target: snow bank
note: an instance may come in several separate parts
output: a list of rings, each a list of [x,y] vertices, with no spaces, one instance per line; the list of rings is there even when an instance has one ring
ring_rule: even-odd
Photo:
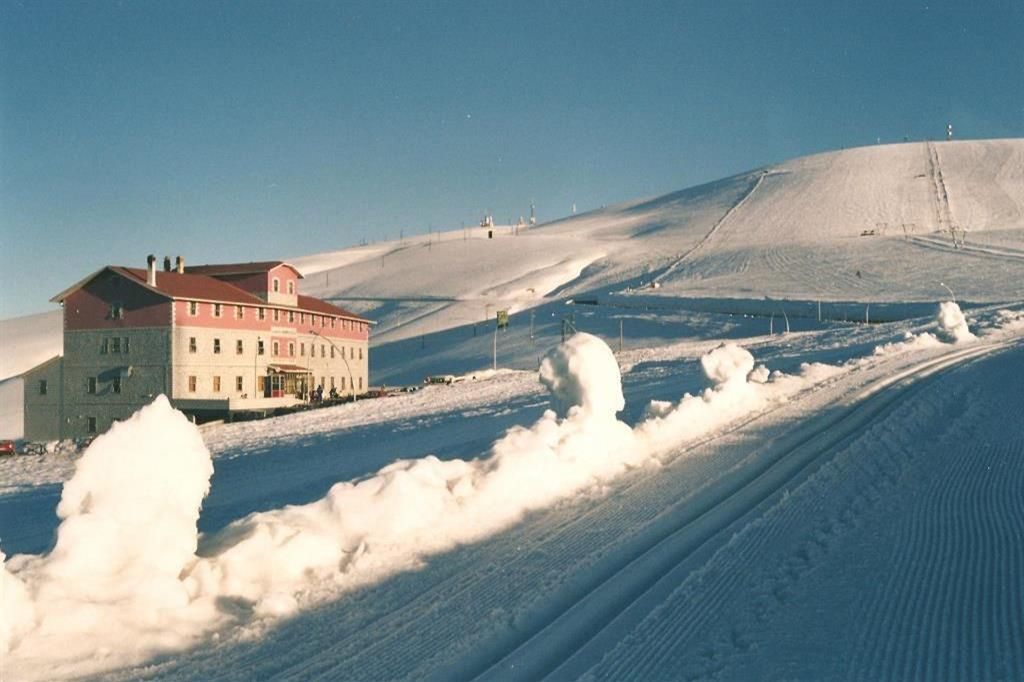
[[[54,552],[42,557],[18,556],[3,564],[4,608],[0,621],[0,643],[9,650],[8,667],[18,679],[83,675],[142,661],[161,652],[177,650],[230,625],[253,626],[420,564],[431,554],[486,537],[520,520],[527,513],[605,483],[624,471],[676,455],[680,447],[736,419],[787,397],[839,369],[823,365],[804,365],[797,377],[754,367],[753,355],[733,343],[718,347],[700,359],[710,386],[698,396],[686,395],[677,403],[653,402],[646,420],[632,429],[615,417],[624,405],[619,369],[610,348],[596,336],[577,334],[544,356],[539,379],[551,392],[552,406],[532,426],[511,428],[481,459],[442,461],[435,457],[397,461],[367,479],[336,483],[324,498],[309,504],[253,514],[208,537],[197,538],[196,523],[213,468],[197,429],[161,398],[93,442],[65,487],[58,511],[62,520]]]
[[[73,477],[65,484],[57,511],[61,522],[53,552],[43,557],[15,556],[8,563],[30,598],[3,609],[0,632],[13,633],[14,646],[9,668],[17,679],[87,672],[109,655],[120,665],[125,658],[108,652],[127,650],[128,660],[165,648],[179,648],[191,641],[193,614],[188,613],[189,596],[179,576],[194,558],[197,539],[196,521],[214,468],[197,429],[162,396],[96,439],[79,460]],[[13,576],[4,574],[5,591]]]

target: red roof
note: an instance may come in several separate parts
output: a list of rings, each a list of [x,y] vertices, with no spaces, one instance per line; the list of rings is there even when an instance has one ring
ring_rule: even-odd
[[[255,305],[267,305],[262,299],[234,285],[212,277],[197,274],[157,271],[155,291],[177,299],[196,299]],[[145,269],[111,266],[111,270],[136,280],[145,285],[148,276]]]
[[[337,315],[362,320],[366,319],[347,310],[320,299],[299,294],[298,297],[298,308],[323,314]]]
[[[106,270],[116,273],[156,293],[174,299],[197,300],[309,311],[320,314],[339,316],[365,321],[362,317],[335,305],[310,296],[297,295],[298,305],[294,307],[275,303],[269,303],[263,299],[228,282],[206,274],[197,274],[196,270],[203,268],[224,268],[222,275],[249,272],[245,267],[269,265],[268,270],[284,262],[276,261],[265,264],[258,263],[240,264],[241,270],[227,271],[230,265],[200,266],[189,268],[182,275],[174,271],[156,271],[156,287],[150,287],[147,283],[147,270],[140,268],[130,268],[118,266],[108,266],[90,275],[51,299],[55,302],[61,302],[69,295]]]

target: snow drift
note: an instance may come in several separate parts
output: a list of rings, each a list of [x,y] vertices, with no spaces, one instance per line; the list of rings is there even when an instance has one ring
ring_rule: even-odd
[[[764,408],[839,370],[825,365],[804,365],[797,377],[754,367],[754,356],[734,343],[718,347],[700,360],[710,386],[698,396],[687,395],[677,404],[658,402],[649,409],[650,418],[631,428],[615,416],[624,406],[619,367],[609,347],[597,337],[580,333],[547,354],[540,366],[540,381],[551,390],[553,406],[530,427],[512,427],[481,459],[443,461],[435,457],[397,461],[364,480],[336,483],[325,497],[313,503],[253,514],[208,537],[199,538],[195,526],[212,471],[210,456],[197,430],[162,397],[94,442],[65,486],[58,511],[62,520],[55,549],[46,556],[15,556],[4,564],[0,644],[7,653],[8,669],[19,679],[87,674],[142,661],[158,653],[180,649],[229,626],[258,624],[422,563],[429,555],[488,536],[517,522],[527,513],[609,481],[629,468],[655,463],[679,453],[679,447],[743,415]]]

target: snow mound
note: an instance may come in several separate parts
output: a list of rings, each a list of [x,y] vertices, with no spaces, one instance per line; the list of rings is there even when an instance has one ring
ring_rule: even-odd
[[[197,429],[162,396],[96,439],[78,462],[73,477],[65,484],[57,511],[61,520],[54,549],[44,557],[15,556],[8,564],[19,573],[15,581],[4,572],[5,594],[9,583],[14,585],[15,603],[4,608],[0,632],[25,635],[17,651],[20,661],[34,661],[31,674],[48,677],[60,675],[61,660],[88,660],[98,651],[125,647],[148,651],[162,646],[179,647],[189,640],[174,627],[190,599],[179,577],[193,559],[197,544],[196,521],[213,472],[212,461]],[[18,581],[25,587],[32,600],[21,599]],[[42,660],[56,665],[54,669],[43,667]]]
[[[939,304],[936,319],[938,326],[938,337],[953,343],[958,343],[973,340],[977,338],[969,330],[965,316],[958,305],[952,301],[946,301]]]
[[[625,402],[622,392],[620,371],[615,356],[609,347],[598,337],[584,333],[577,333],[562,344],[551,350],[544,358],[540,367],[540,380],[550,391],[557,411],[564,416],[574,407],[594,415],[613,415],[624,408]]]
[[[700,361],[703,372],[716,388],[745,382],[748,375],[754,370],[754,358],[747,350],[734,343],[725,343],[702,357]]]

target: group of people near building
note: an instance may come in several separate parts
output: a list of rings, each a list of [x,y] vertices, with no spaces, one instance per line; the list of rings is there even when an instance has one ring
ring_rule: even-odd
[[[316,403],[324,400],[324,393],[322,385],[317,385],[310,395],[310,402]],[[340,396],[336,388],[332,386],[328,394],[328,399],[333,401],[338,399]]]

